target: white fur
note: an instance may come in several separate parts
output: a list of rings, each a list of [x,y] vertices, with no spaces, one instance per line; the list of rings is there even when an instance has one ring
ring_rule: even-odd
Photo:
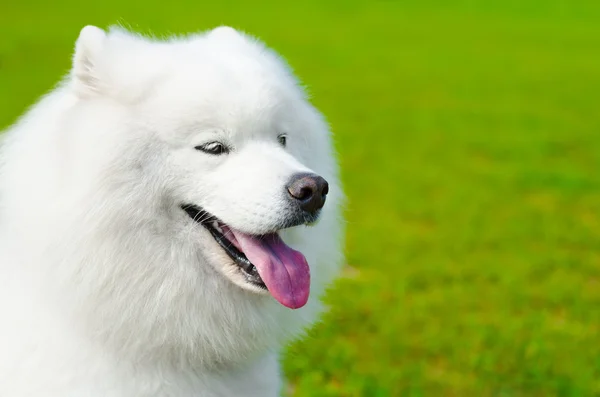
[[[85,27],[77,42],[72,71],[65,81],[31,109],[4,135],[0,184],[0,396],[88,397],[183,396],[277,396],[282,386],[278,363],[280,347],[312,323],[320,311],[319,297],[335,275],[342,258],[339,204],[342,197],[328,128],[318,111],[310,105],[286,65],[271,51],[255,40],[226,26],[198,35],[161,41],[147,39],[115,28],[107,33],[95,27]],[[245,288],[230,260],[205,229],[192,221],[179,207],[182,203],[196,203],[237,229],[253,234],[268,231],[285,216],[286,205],[280,194],[292,173],[312,171],[327,179],[331,188],[319,223],[283,230],[282,237],[289,245],[304,253],[311,267],[311,296],[307,305],[297,311],[285,308],[268,295]],[[193,148],[216,139],[233,147],[230,155],[210,156]],[[277,136],[287,134],[287,148],[279,146]]]

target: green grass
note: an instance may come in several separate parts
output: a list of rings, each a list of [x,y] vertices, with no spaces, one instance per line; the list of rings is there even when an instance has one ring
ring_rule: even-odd
[[[253,32],[282,53],[309,86],[315,102],[327,116],[335,132],[349,203],[348,207],[347,270],[328,298],[332,310],[304,341],[291,347],[284,364],[295,396],[600,396],[600,1],[419,1],[271,2],[159,2],[77,1],[39,2],[0,5],[0,125],[7,125],[67,70],[73,43],[82,25],[122,23],[145,32],[165,33],[194,31],[225,23]]]

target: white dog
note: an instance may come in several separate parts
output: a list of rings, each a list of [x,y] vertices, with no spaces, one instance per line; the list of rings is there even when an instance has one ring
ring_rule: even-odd
[[[311,106],[290,71],[274,53],[255,40],[226,26],[194,36],[163,41],[150,40],[116,29],[109,32],[90,26],[80,32],[69,78],[36,105],[4,135],[0,181],[0,397],[43,396],[80,397],[195,396],[277,396],[282,388],[278,359],[281,346],[315,320],[320,310],[319,298],[342,262],[340,201],[342,197],[328,128],[320,113]]]

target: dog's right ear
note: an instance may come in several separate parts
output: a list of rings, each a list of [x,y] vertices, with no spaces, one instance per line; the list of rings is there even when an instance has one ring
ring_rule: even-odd
[[[106,34],[104,30],[94,26],[85,26],[81,31],[76,43],[71,74],[75,88],[76,93],[81,96],[89,96],[99,92],[102,85],[99,68],[99,64],[101,55],[105,46],[106,38]]]

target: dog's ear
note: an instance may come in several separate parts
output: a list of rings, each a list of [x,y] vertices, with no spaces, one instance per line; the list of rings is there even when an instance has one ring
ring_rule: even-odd
[[[236,40],[240,38],[241,36],[240,32],[233,28],[229,26],[222,25],[212,29],[209,33],[209,36],[214,37],[226,38]]]
[[[77,95],[88,96],[97,93],[101,90],[102,83],[100,75],[99,66],[100,59],[106,42],[106,32],[96,26],[85,26],[81,31],[76,43],[71,74]]]

